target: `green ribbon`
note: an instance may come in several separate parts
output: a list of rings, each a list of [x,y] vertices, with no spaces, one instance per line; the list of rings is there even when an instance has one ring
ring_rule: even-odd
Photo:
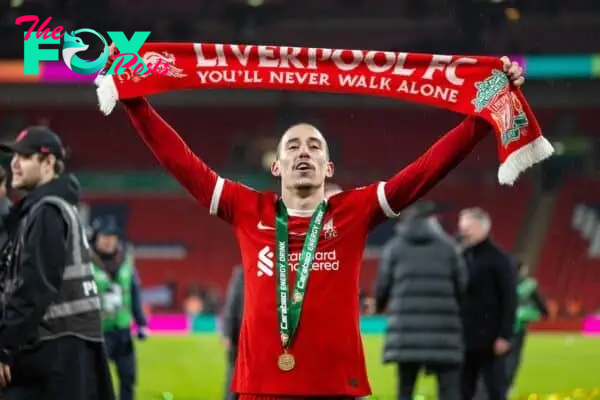
[[[293,338],[297,331],[309,277],[316,252],[327,205],[326,200],[319,204],[313,213],[309,225],[308,230],[299,260],[299,265],[291,300],[289,294],[289,274],[288,221],[288,215],[286,207],[280,199],[277,206],[276,227],[277,291],[278,301],[277,307],[279,318],[279,327],[282,346],[286,349],[290,346]]]

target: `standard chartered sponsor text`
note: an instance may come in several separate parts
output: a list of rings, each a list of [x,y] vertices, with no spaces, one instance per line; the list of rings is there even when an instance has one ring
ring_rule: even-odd
[[[336,249],[329,251],[317,251],[311,267],[311,271],[339,271],[340,263],[337,257]],[[299,270],[300,266],[299,260],[300,256],[300,252],[289,253],[289,266],[291,270],[296,272]]]

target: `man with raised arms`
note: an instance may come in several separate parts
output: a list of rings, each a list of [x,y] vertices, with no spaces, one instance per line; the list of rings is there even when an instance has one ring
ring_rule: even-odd
[[[260,192],[219,176],[202,161],[143,98],[123,101],[127,113],[138,134],[161,163],[209,213],[232,225],[240,247],[244,269],[244,310],[233,387],[242,400],[259,399],[352,399],[370,394],[359,327],[359,269],[368,232],[385,218],[394,217],[404,208],[424,195],[466,157],[475,146],[491,129],[487,122],[477,117],[469,117],[437,141],[427,152],[386,181],[339,193],[327,198],[325,194],[325,181],[335,173],[324,136],[313,126],[301,123],[291,127],[282,135],[272,167],[272,174],[281,181],[281,193]],[[504,69],[513,85],[520,86],[524,81],[520,66],[504,58]],[[298,260],[291,269],[287,259]],[[195,132],[208,135],[213,132]]]

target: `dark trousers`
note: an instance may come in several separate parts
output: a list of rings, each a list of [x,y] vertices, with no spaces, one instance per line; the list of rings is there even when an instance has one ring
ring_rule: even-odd
[[[226,379],[225,383],[226,385],[224,393],[225,393],[225,400],[239,400],[239,394],[231,392],[231,386],[233,375],[234,368],[237,357],[237,344],[232,344],[232,348],[228,351],[227,358],[227,366]]]
[[[75,337],[68,336],[53,340],[44,342],[33,349],[25,351],[17,355],[11,366],[12,380],[9,386],[1,390],[0,400],[115,400],[104,344],[100,342],[87,342]]]
[[[462,391],[464,400],[472,400],[476,393],[477,384],[481,375],[487,392],[488,400],[505,400],[507,392],[505,358],[495,356],[489,349],[484,350],[466,350],[462,373]]]
[[[460,377],[460,365],[431,364],[425,365],[418,363],[399,363],[397,368],[398,374],[398,400],[412,400],[414,389],[417,379],[419,373],[422,368],[426,367],[428,371],[436,375],[438,383],[438,400],[458,400],[461,398]]]
[[[511,352],[507,355],[506,360],[507,386],[509,388],[513,386],[521,362],[523,349],[527,333],[525,329],[520,332],[516,333],[511,340]]]
[[[108,356],[115,364],[119,381],[119,400],[133,400],[135,394],[136,372],[136,364],[134,344],[129,330],[118,330],[120,331],[109,332],[105,333],[105,338]]]

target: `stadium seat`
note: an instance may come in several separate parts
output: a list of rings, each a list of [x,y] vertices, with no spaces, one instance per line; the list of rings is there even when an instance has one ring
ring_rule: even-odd
[[[600,305],[598,294],[600,290],[600,259],[591,257],[588,253],[590,246],[590,241],[582,236],[580,230],[573,226],[574,213],[578,204],[586,204],[593,207],[600,205],[600,182],[594,180],[582,178],[571,178],[565,184],[558,195],[555,211],[549,226],[536,271],[539,277],[540,283],[549,296],[559,300],[564,304],[569,299],[577,299],[581,301],[585,311],[595,311]]]

